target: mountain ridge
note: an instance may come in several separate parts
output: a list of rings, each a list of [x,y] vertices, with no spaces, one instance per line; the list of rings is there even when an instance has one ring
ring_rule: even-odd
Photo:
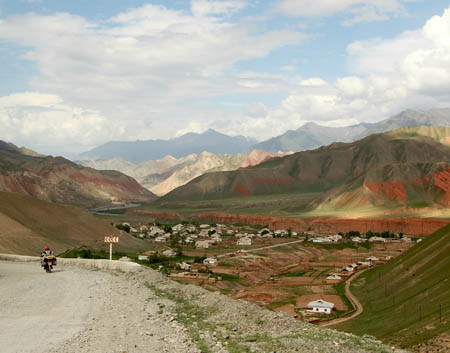
[[[404,204],[416,200],[426,200],[432,203],[439,202],[448,203],[447,191],[433,190],[436,173],[450,167],[450,147],[431,138],[418,135],[413,138],[402,130],[398,131],[372,135],[351,143],[335,143],[309,151],[298,152],[294,154],[262,163],[252,168],[228,172],[208,173],[193,180],[187,184],[172,191],[156,202],[161,203],[178,200],[207,200],[249,196],[296,192],[300,193],[314,191],[321,192],[321,197],[315,199],[311,205],[315,208],[338,207],[351,207],[365,205],[376,205],[389,203]],[[432,128],[441,131],[448,139],[449,129]]]
[[[158,139],[154,140],[134,141],[114,141],[108,142],[89,151],[80,154],[79,159],[109,159],[119,157],[134,163],[141,163],[148,160],[155,160],[163,158],[168,155],[170,155],[176,158],[181,158],[193,153],[197,154],[206,151],[216,154],[232,154],[246,152],[250,152],[251,146],[255,144],[257,140],[241,136],[229,136],[218,132],[212,129],[210,129],[201,134],[191,132],[178,137],[167,140]]]

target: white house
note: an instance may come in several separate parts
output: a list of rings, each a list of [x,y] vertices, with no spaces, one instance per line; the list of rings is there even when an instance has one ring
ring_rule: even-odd
[[[321,299],[307,303],[307,308],[308,308],[307,312],[322,313],[331,314],[332,311],[334,307],[334,303],[328,302]]]
[[[166,238],[162,236],[159,236],[155,238],[155,242],[166,242]]]
[[[209,247],[211,244],[212,243],[208,240],[205,240],[201,241],[196,241],[195,245],[197,249],[198,248],[205,248],[203,249],[209,248]]]
[[[326,237],[332,242],[340,242],[338,241],[342,240],[343,237],[341,235],[337,234],[333,235]]]
[[[185,262],[182,262],[177,264],[180,268],[181,269],[186,271],[190,271],[191,267],[191,265],[190,264]]]
[[[208,224],[202,224],[198,227],[201,229],[209,229],[210,227],[210,225]]]
[[[341,280],[342,278],[342,277],[336,274],[332,274],[330,275],[325,279],[330,280]]]
[[[369,242],[387,242],[387,239],[380,237],[375,236],[370,238],[369,237]]]
[[[174,231],[180,231],[184,229],[184,225],[182,224],[178,224],[172,227],[173,232]]]
[[[216,265],[218,263],[217,259],[213,258],[207,258],[203,260],[203,264],[206,265]]]
[[[199,234],[200,237],[204,237],[205,238],[209,237],[208,230],[206,229],[202,229]]]
[[[236,243],[238,245],[243,245],[248,246],[252,244],[252,239],[248,237],[241,237],[243,238],[239,238]]]
[[[163,230],[160,228],[156,226],[152,226],[150,229],[150,236],[156,236],[162,234],[164,234],[164,230]]]
[[[377,257],[373,256],[366,258],[366,261],[378,261],[379,259]]]
[[[145,261],[149,259],[149,256],[145,255],[138,255],[138,260]]]
[[[167,257],[175,257],[176,255],[175,251],[171,250],[173,249],[170,249],[163,251],[162,254],[163,255]]]
[[[315,238],[311,241],[314,243],[326,243],[331,241],[327,238],[321,237],[317,237],[319,238]]]

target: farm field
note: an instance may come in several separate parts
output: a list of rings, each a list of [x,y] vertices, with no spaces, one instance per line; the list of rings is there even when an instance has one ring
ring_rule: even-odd
[[[305,313],[305,308],[308,302],[320,299],[333,302],[337,308],[334,316],[340,316],[352,309],[350,302],[345,297],[342,286],[347,275],[340,272],[344,267],[372,256],[382,259],[394,257],[408,249],[412,245],[402,242],[379,244],[374,244],[368,248],[351,243],[329,244],[314,244],[310,242],[304,242],[282,245],[284,240],[275,240],[281,246],[258,250],[258,246],[268,246],[268,242],[253,245],[245,252],[237,251],[230,253],[225,244],[221,245],[222,249],[206,249],[202,251],[184,252],[185,255],[216,257],[220,260],[218,265],[205,267],[205,270],[211,271],[214,278],[221,277],[222,280],[212,282],[203,278],[196,280],[191,278],[179,281],[197,284],[213,291],[218,291],[234,298],[256,303],[269,309],[286,312],[298,319],[313,321],[319,318]],[[337,273],[342,275],[342,281],[325,279],[330,273]]]

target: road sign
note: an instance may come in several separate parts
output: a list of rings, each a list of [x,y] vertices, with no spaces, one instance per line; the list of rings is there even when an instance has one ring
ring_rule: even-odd
[[[119,236],[105,236],[104,238],[104,242],[110,244],[110,260],[112,260],[112,244],[115,243],[119,243]]]
[[[104,238],[104,242],[107,243],[119,243],[119,236],[105,236]]]

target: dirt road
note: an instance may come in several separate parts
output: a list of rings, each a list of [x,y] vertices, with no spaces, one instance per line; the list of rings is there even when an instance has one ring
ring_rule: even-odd
[[[39,263],[15,263],[0,261],[0,350],[4,353],[21,353],[50,351],[63,352],[196,352],[188,346],[193,346],[180,327],[171,323],[158,313],[159,309],[156,299],[152,300],[149,291],[140,284],[127,281],[124,274],[119,276],[107,272],[82,270],[74,267],[55,268],[55,272],[48,274],[40,268]]]
[[[368,270],[366,269],[357,273],[346,281],[345,290],[346,295],[349,299],[356,310],[354,312],[347,316],[339,318],[333,320],[320,323],[319,324],[320,326],[327,327],[335,325],[344,322],[353,318],[359,315],[363,312],[363,307],[362,305],[357,298],[357,297],[352,294],[350,290],[350,286],[352,281],[366,271]]]
[[[274,248],[288,245],[298,243],[304,242],[304,239],[299,239],[301,240],[297,240],[278,244],[256,248],[245,250],[248,253],[260,251],[262,250]],[[217,258],[225,257],[229,255],[231,253],[227,253],[219,255],[218,254]],[[233,253],[235,252],[230,252]]]

